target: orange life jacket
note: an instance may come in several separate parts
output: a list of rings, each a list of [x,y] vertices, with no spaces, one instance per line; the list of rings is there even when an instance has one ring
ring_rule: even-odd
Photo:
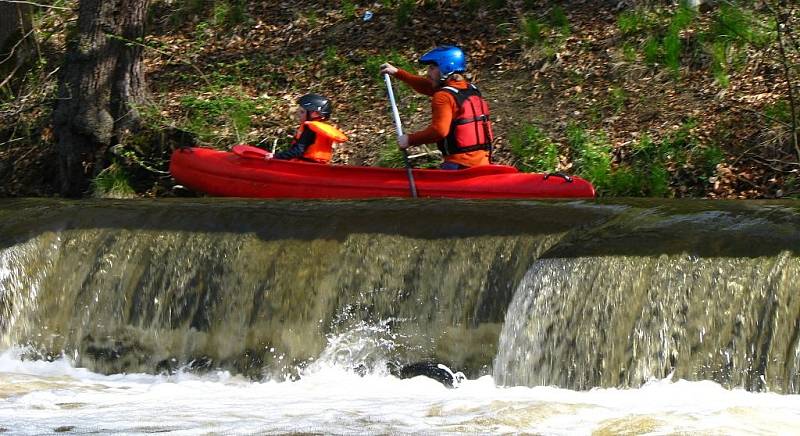
[[[293,144],[301,137],[306,127],[312,130],[316,135],[314,143],[306,147],[303,155],[303,159],[324,164],[329,163],[332,157],[334,142],[338,143],[347,141],[347,136],[335,127],[322,121],[305,121],[298,129],[295,135]]]
[[[440,89],[451,94],[456,101],[457,111],[454,116],[447,136],[437,144],[443,154],[450,155],[480,150],[487,150],[491,153],[493,134],[490,118],[489,108],[477,87],[470,84],[465,90],[447,86]]]

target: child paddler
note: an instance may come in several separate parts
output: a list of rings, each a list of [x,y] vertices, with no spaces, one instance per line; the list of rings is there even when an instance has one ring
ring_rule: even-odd
[[[289,149],[276,153],[272,156],[266,156],[277,159],[303,161],[326,164],[330,162],[333,152],[333,144],[347,141],[346,135],[332,125],[327,122],[332,112],[332,106],[329,99],[321,95],[310,93],[298,98],[298,108],[296,115],[300,123]]]

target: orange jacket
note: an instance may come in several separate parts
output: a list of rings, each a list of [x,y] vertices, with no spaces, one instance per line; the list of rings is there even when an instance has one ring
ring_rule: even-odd
[[[442,140],[448,135],[454,116],[458,109],[455,97],[449,93],[434,86],[429,78],[412,74],[399,68],[395,77],[404,82],[417,92],[431,97],[431,109],[432,119],[430,125],[423,130],[409,134],[409,145],[434,144]],[[444,156],[445,162],[451,162],[468,167],[484,165],[489,165],[489,154],[487,150],[478,150],[469,152],[449,155]],[[448,79],[444,85],[459,89],[466,89],[469,85],[468,81]]]
[[[348,139],[343,133],[333,126],[322,121],[305,121],[297,130],[290,150],[277,154],[275,157],[279,159],[297,159],[325,164],[329,163],[332,157],[334,142],[343,142]],[[305,136],[307,142],[312,137],[314,141],[309,144],[302,144],[301,140]]]

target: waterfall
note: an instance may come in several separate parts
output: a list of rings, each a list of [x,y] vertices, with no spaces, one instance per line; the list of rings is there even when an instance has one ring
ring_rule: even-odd
[[[384,372],[387,366],[432,360],[473,377],[490,374],[502,385],[553,385],[575,389],[602,387],[637,387],[651,379],[714,380],[728,387],[798,393],[800,324],[800,213],[795,203],[656,201],[630,200],[613,203],[573,202],[389,201],[338,202],[249,201],[209,199],[142,201],[69,201],[41,199],[0,202],[0,350],[22,346],[24,359],[69,358],[74,364],[101,373],[229,370],[258,380],[296,378],[320,361],[359,371]]]
[[[652,379],[714,380],[728,387],[798,393],[800,377],[800,258],[786,252],[773,257],[739,258],[701,258],[683,255],[648,257],[617,256],[600,258],[540,259],[526,275],[511,303],[499,343],[493,374],[497,383],[505,385],[552,385],[577,389],[597,387],[638,387]]]
[[[77,365],[102,373],[171,371],[183,367],[199,370],[223,368],[259,379],[294,377],[323,353],[331,336],[352,330],[378,335],[378,330],[358,326],[383,326],[397,341],[384,359],[401,363],[432,358],[456,367],[474,367],[473,374],[489,372],[506,307],[532,259],[556,243],[563,233],[538,234],[487,235],[458,228],[458,237],[443,229],[441,238],[426,234],[431,229],[398,231],[388,234],[366,226],[349,229],[350,221],[333,224],[342,231],[297,229],[287,224],[298,209],[287,208],[285,217],[275,213],[280,206],[268,207],[250,217],[239,217],[240,232],[220,227],[220,217],[193,215],[189,226],[172,221],[185,216],[185,210],[151,212],[145,205],[145,211],[114,208],[83,218],[54,210],[54,222],[32,224],[45,227],[0,250],[0,307],[4,315],[0,329],[3,346],[25,345],[27,358],[71,357]],[[265,237],[263,229],[286,235]],[[322,219],[327,211],[312,213]]]

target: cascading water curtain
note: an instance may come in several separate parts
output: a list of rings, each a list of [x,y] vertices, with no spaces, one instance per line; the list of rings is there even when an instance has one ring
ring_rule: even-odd
[[[588,389],[596,387],[636,387],[653,378],[660,379],[670,376],[679,379],[716,381],[725,386],[790,393],[800,392],[800,258],[786,252],[773,257],[739,258],[701,258],[683,255],[665,255],[654,257],[621,256],[543,259],[536,262],[519,287],[508,311],[494,367],[494,379],[501,385],[552,385],[574,389]]]

